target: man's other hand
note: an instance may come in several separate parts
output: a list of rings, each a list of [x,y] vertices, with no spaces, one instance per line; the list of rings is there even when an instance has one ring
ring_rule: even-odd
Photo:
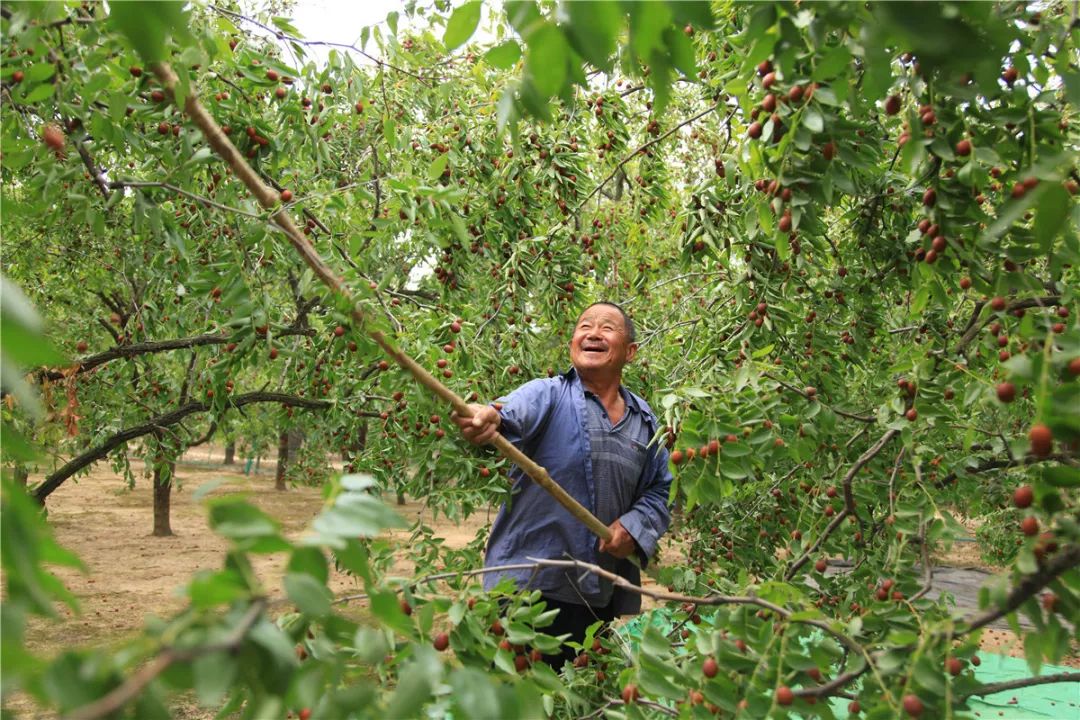
[[[460,429],[464,437],[470,442],[476,445],[483,445],[488,443],[497,435],[501,422],[501,417],[495,409],[489,406],[480,404],[469,404],[471,417],[461,417],[456,411],[451,413],[451,419]]]
[[[599,550],[610,554],[619,559],[625,559],[634,553],[637,547],[636,542],[627,530],[622,525],[618,518],[609,527],[613,536],[610,541],[600,540]]]

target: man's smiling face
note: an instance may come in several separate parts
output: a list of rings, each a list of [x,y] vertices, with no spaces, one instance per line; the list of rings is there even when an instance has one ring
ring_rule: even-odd
[[[578,320],[570,345],[571,362],[580,374],[605,374],[610,373],[615,377],[619,376],[624,365],[634,358],[637,348],[637,343],[631,343],[624,320],[618,309],[608,305],[596,305],[587,309]]]

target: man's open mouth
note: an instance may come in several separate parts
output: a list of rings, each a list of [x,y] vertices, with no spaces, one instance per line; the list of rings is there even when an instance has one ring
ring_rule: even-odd
[[[602,353],[607,352],[607,349],[602,347],[582,347],[583,352],[592,353]]]

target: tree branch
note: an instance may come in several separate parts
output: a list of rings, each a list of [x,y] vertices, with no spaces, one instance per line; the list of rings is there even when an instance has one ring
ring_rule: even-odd
[[[957,696],[960,701],[973,696],[984,696],[1003,691],[1046,684],[1067,682],[1080,683],[1080,672],[1074,673],[1065,672],[1041,677],[1031,677],[983,685],[976,689]]]
[[[599,193],[601,189],[617,175],[626,163],[652,146],[666,139],[683,127],[713,112],[722,104],[718,102],[705,110],[679,123],[666,132],[641,146],[622,159],[616,166],[567,217],[573,217],[578,216],[587,203]],[[566,217],[559,223],[560,227],[568,221]],[[734,109],[730,112],[734,113]]]
[[[1071,545],[1062,548],[1036,572],[1025,577],[1015,585],[1002,606],[987,611],[980,615],[965,620],[967,628],[957,633],[958,636],[973,632],[1013,612],[1028,599],[1036,594],[1044,587],[1063,573],[1080,565],[1080,545]]]
[[[265,600],[257,598],[242,617],[235,628],[221,641],[188,648],[167,647],[124,682],[102,697],[73,711],[66,716],[66,720],[94,720],[112,715],[136,698],[154,680],[176,662],[188,662],[204,655],[217,652],[234,652],[239,648],[249,631],[261,617],[266,606]]]
[[[1062,464],[1075,465],[1075,456],[1064,453],[1056,453],[1042,457],[1032,455],[1017,459],[990,459],[978,465],[951,471],[940,479],[934,482],[934,487],[940,489],[952,484],[961,472],[970,475],[986,472],[991,470],[1002,469],[1031,465],[1046,462],[1061,462]]]
[[[982,328],[992,317],[988,317],[980,321],[981,310],[986,306],[987,301],[976,301],[972,315],[958,344],[954,351],[955,354],[962,354],[966,348],[977,335]],[[1042,297],[1018,300],[1008,304],[1002,312],[1007,314],[1016,310],[1037,307],[1045,307],[1051,305],[1056,305],[1060,303],[1060,296],[1054,295]]]
[[[845,507],[837,514],[818,538],[799,558],[790,565],[784,576],[786,581],[790,581],[797,572],[822,545],[827,538],[832,534],[846,517],[855,513],[855,504],[851,486],[854,478],[860,469],[877,456],[892,439],[899,434],[898,430],[890,429],[872,446],[859,457],[848,471],[842,481],[843,487]]]
[[[114,190],[125,188],[157,188],[164,189],[196,201],[207,206],[255,219],[264,220],[265,218],[261,215],[237,208],[225,205],[177,186],[170,183],[154,181],[136,181],[116,180],[107,183],[107,187]]]
[[[380,67],[386,67],[414,78],[431,88],[431,83],[421,76],[375,57],[353,44],[339,43],[324,41],[309,41],[286,34],[279,30],[268,26],[254,19],[215,5],[209,5],[209,9],[236,20],[242,20],[252,24],[271,34],[277,39],[309,47],[333,47],[352,50],[371,61]]]
[[[106,202],[110,201],[110,191],[103,171],[97,169],[96,165],[81,139],[74,142],[77,151],[83,163],[95,184],[98,188]]]
[[[150,341],[114,347],[104,352],[89,356],[77,363],[77,374],[90,371],[115,359],[135,357],[141,355],[209,345],[222,345],[231,342],[231,336],[216,334],[204,334],[202,335],[158,341]],[[38,373],[41,378],[52,381],[64,379],[67,375],[63,371],[43,369],[38,369]],[[289,329],[278,333],[275,337],[284,337],[297,335],[311,337],[314,333],[313,329]]]
[[[210,410],[211,406],[200,401],[193,401],[154,418],[141,425],[122,430],[99,444],[72,459],[58,470],[46,477],[44,481],[34,489],[33,495],[38,502],[43,504],[47,497],[69,478],[84,468],[105,457],[115,449],[136,438],[156,432],[178,423],[188,416]],[[321,410],[333,405],[330,401],[309,399],[280,393],[266,392],[253,392],[231,398],[228,406],[238,408],[249,404],[265,402],[273,402],[288,406]]]
[[[824,402],[819,398],[814,401],[820,402],[838,415],[864,423],[871,424],[878,422],[876,417],[860,415],[840,410]],[[763,373],[763,376],[776,382],[785,388],[809,400],[811,399],[804,391],[797,388],[769,373]]]

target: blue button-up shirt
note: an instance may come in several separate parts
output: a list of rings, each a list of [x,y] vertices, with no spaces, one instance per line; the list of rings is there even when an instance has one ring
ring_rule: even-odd
[[[550,476],[581,504],[596,515],[596,493],[584,390],[576,371],[571,370],[554,378],[530,381],[501,400],[501,433],[512,443],[549,471]],[[509,474],[514,481],[510,501],[502,507],[492,527],[486,555],[486,566],[526,563],[528,557],[559,559],[571,557],[590,563],[601,563],[597,537],[515,466]],[[667,449],[654,442],[645,449],[645,461],[635,489],[618,519],[636,542],[643,565],[657,550],[659,539],[668,528],[670,515],[667,502],[672,480]],[[490,590],[502,577],[512,577],[519,585],[563,596],[567,585],[567,571],[562,568],[543,568],[534,575],[531,570],[507,571],[485,575],[484,586]],[[658,422],[645,400],[625,390],[629,410],[641,413],[651,438],[656,435]],[[587,573],[577,585],[584,599],[593,604],[605,596],[597,576]],[[616,590],[612,598],[618,615],[640,611],[640,596]],[[640,584],[640,570],[626,560],[618,562],[616,572],[635,584]]]

